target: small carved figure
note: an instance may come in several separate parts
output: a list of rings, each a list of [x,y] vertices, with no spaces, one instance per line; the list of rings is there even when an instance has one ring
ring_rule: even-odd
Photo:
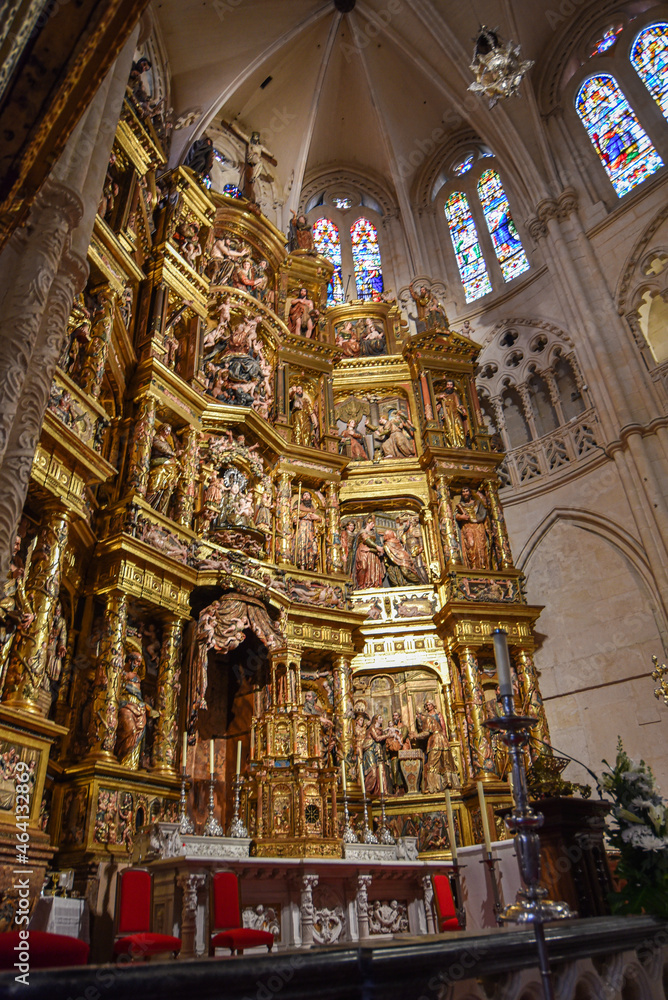
[[[119,697],[118,719],[115,752],[120,764],[134,770],[138,769],[142,739],[146,728],[147,710],[141,688],[142,672],[142,654],[138,651],[132,651],[127,654],[121,679],[121,689]]]
[[[445,727],[433,701],[427,700],[424,705],[424,713],[417,712],[416,721],[416,727],[419,734],[427,736],[426,753],[423,775],[423,792],[441,792],[444,788],[459,787],[459,779],[446,734]]]
[[[290,225],[290,250],[304,250],[310,252],[314,252],[314,242],[312,228],[308,223],[305,216],[301,213],[298,217],[294,210],[291,210],[292,218]]]
[[[291,299],[289,309],[287,323],[290,332],[309,338],[313,336],[316,322],[320,315],[306,288],[301,288],[297,297]]]
[[[487,511],[482,494],[478,493],[474,494],[469,486],[463,486],[461,492],[461,498],[455,509],[455,517],[460,527],[462,556],[464,565],[471,569],[490,569],[489,545],[486,526],[487,516]]]
[[[453,448],[463,448],[467,446],[468,426],[468,413],[456,388],[454,380],[448,378],[445,383],[444,392],[436,394],[437,408],[443,423],[447,445]]]
[[[320,538],[324,529],[324,520],[314,504],[312,494],[308,491],[303,492],[299,506],[295,506],[293,513],[293,523],[295,531],[294,540],[294,563],[300,570],[316,571],[319,565],[320,547]]]
[[[318,418],[313,401],[309,393],[305,391],[301,385],[291,386],[289,393],[291,414],[292,436],[292,442],[298,445],[310,447],[317,447],[320,442],[320,431]]]
[[[161,513],[166,514],[168,510],[171,498],[180,477],[181,467],[178,457],[182,449],[175,447],[171,424],[165,423],[156,431],[151,448],[150,469],[146,498],[150,505]]]
[[[382,732],[382,721],[380,715],[375,714],[367,728],[362,744],[362,764],[366,794],[371,799],[387,795],[391,787],[385,749],[385,743],[389,735]]]
[[[399,757],[399,751],[410,745],[409,740],[409,729],[402,721],[400,712],[394,711],[392,715],[392,720],[386,731],[387,735],[386,748],[389,763],[392,788],[394,794],[407,790],[405,781],[401,772]]]
[[[353,568],[353,577],[356,589],[365,589],[382,587],[385,574],[385,568],[383,560],[383,547],[382,542],[376,530],[375,518],[371,516],[367,520],[356,540]]]
[[[64,659],[67,652],[67,625],[60,599],[56,605],[48,637],[47,654],[47,663],[44,686],[48,691],[49,687],[53,690],[60,679]]]

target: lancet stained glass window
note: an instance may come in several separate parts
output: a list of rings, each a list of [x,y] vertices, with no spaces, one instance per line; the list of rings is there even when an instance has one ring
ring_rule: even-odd
[[[511,215],[508,200],[498,174],[494,169],[488,169],[481,176],[476,186],[487,225],[501,269],[504,281],[508,281],[529,269],[530,265]]]
[[[383,291],[383,282],[381,261],[376,228],[368,219],[361,217],[351,227],[352,250],[358,299],[367,301],[377,299]]]
[[[316,249],[320,254],[330,260],[334,265],[334,272],[327,291],[327,305],[341,304],[344,300],[344,293],[342,279],[342,269],[340,240],[338,228],[330,219],[322,218],[316,222],[313,228],[313,236]]]
[[[613,77],[605,73],[587,79],[580,88],[575,101],[576,110],[583,123],[618,196],[623,196],[662,166],[663,162]]]
[[[478,238],[477,231],[466,196],[463,192],[454,192],[447,200],[444,207],[453,246],[467,302],[471,302],[492,291],[492,287]]]
[[[659,22],[647,27],[638,34],[632,46],[630,58],[634,67],[652,96],[659,106],[664,117],[668,119],[668,22]]]

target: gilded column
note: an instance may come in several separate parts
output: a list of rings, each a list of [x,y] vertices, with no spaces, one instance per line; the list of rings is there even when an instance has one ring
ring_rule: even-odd
[[[438,499],[439,524],[446,562],[462,562],[458,533],[451,502],[449,486],[451,481],[447,476],[440,474],[436,478],[436,488]]]
[[[477,659],[471,648],[465,648],[460,651],[460,656],[466,700],[467,716],[469,720],[469,744],[471,756],[472,772],[471,776],[473,780],[499,777],[496,773],[493,749],[489,733],[483,726],[486,716],[484,698],[479,678]]]
[[[176,617],[165,624],[157,681],[157,709],[159,714],[155,730],[152,754],[152,766],[155,771],[171,774],[176,772],[175,761],[178,738],[178,697],[180,688],[182,629],[183,621]]]
[[[155,428],[156,408],[157,401],[153,395],[145,395],[140,399],[135,419],[133,437],[129,457],[127,477],[127,488],[145,497],[149,476],[151,451]]]
[[[195,489],[198,467],[200,432],[192,426],[186,429],[183,440],[183,450],[180,458],[182,471],[177,488],[176,513],[176,519],[179,524],[187,528],[191,527],[195,500]]]
[[[499,499],[497,483],[490,479],[485,481],[485,491],[489,504],[495,538],[497,543],[497,550],[499,555],[500,569],[508,569],[513,567],[513,560],[503,510]]]
[[[337,746],[340,759],[352,760],[353,754],[353,728],[354,716],[352,686],[352,673],[350,656],[342,655],[335,658],[333,668],[334,702],[334,717],[335,721]]]
[[[441,578],[439,553],[440,549],[436,535],[433,514],[429,508],[423,508],[420,515],[422,524],[424,529],[424,536],[426,543],[426,551],[427,557],[426,562],[430,580]]]
[[[106,284],[98,293],[99,303],[98,310],[94,317],[90,342],[87,349],[79,381],[80,386],[94,398],[99,397],[102,386],[111,337],[116,293]]]
[[[127,621],[127,595],[119,591],[115,590],[107,594],[103,635],[101,640],[94,689],[89,744],[91,756],[112,758],[116,739],[120,685],[125,659],[125,650],[124,646]]]
[[[516,659],[523,703],[522,708],[522,713],[536,717],[538,721],[531,733],[547,743],[551,743],[547,720],[542,697],[540,692],[536,667],[531,653],[523,649],[516,649],[512,651]],[[531,744],[529,748],[532,758],[545,751],[545,748]]]
[[[334,483],[329,483],[326,488],[326,508],[327,540],[327,573],[343,573],[343,554],[341,544],[341,534],[340,511],[338,485]]]
[[[68,538],[70,512],[59,506],[53,506],[46,510],[33,554],[25,586],[26,597],[33,617],[31,623],[18,629],[9,658],[2,702],[35,714],[45,714],[44,708],[39,706],[39,696],[44,684],[47,664],[49,633],[59,596],[62,566]]]
[[[449,663],[451,690],[447,703],[452,712],[455,725],[452,733],[458,735],[461,752],[462,778],[464,784],[471,776],[471,766],[470,757],[463,749],[469,746],[468,725],[460,669],[450,656]]]
[[[278,565],[291,565],[292,548],[291,544],[292,536],[292,515],[290,506],[293,474],[284,472],[279,475],[276,502],[276,533],[275,560]]]

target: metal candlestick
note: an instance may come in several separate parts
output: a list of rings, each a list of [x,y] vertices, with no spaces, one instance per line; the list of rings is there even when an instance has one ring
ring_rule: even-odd
[[[454,897],[456,913],[460,924],[461,929],[466,929],[466,912],[463,901],[462,889],[460,871],[467,865],[461,865],[457,862],[451,862],[452,878],[454,881]]]
[[[379,840],[381,844],[389,845],[397,843],[392,835],[386,823],[385,797],[382,793],[380,797],[381,817],[381,825],[379,831]]]
[[[494,900],[493,908],[497,923],[501,921],[502,905],[499,890],[496,868],[498,864],[498,859],[493,856],[491,852],[487,852],[485,857],[479,863],[486,865],[490,874],[493,892]]]
[[[223,836],[224,832],[222,827],[219,822],[215,819],[214,812],[214,787],[215,779],[212,774],[209,779],[209,798],[207,819],[203,831],[204,836]]]
[[[230,825],[228,835],[233,838],[248,838],[248,831],[240,817],[240,793],[244,778],[240,774],[236,774],[234,780],[234,811],[233,818]]]
[[[487,728],[498,732],[510,755],[513,780],[512,792],[514,808],[506,820],[507,827],[514,836],[515,847],[524,888],[519,890],[516,901],[506,906],[499,916],[500,921],[533,924],[537,947],[545,1000],[555,1000],[543,924],[547,922],[576,916],[565,902],[555,902],[546,898],[547,890],[540,886],[540,839],[537,831],[543,822],[543,815],[533,810],[529,801],[523,752],[529,741],[530,730],[538,722],[534,717],[516,715],[512,694],[504,694],[499,698],[503,714],[484,723]]]
[[[342,841],[350,844],[359,842],[359,839],[350,820],[347,792],[344,792],[343,800],[344,804],[345,823]]]
[[[183,836],[194,834],[194,826],[193,822],[187,814],[186,786],[187,782],[185,768],[183,768],[181,775],[181,783],[179,807],[179,820],[178,833]]]

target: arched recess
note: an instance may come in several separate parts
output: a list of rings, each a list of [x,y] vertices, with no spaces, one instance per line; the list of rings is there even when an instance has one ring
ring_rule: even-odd
[[[536,660],[541,676],[541,686],[555,749],[562,748],[600,774],[602,759],[613,758],[618,734],[631,756],[644,756],[662,781],[668,780],[668,754],[665,741],[668,719],[654,702],[649,674],[652,653],[661,656],[666,646],[666,616],[642,546],[621,525],[595,511],[596,497],[614,490],[614,480],[603,477],[584,485],[593,509],[556,507],[536,527],[520,552],[517,564],[526,574],[529,604],[549,598],[538,622],[540,644]],[[572,764],[567,775],[574,780],[588,780],[585,773]]]

